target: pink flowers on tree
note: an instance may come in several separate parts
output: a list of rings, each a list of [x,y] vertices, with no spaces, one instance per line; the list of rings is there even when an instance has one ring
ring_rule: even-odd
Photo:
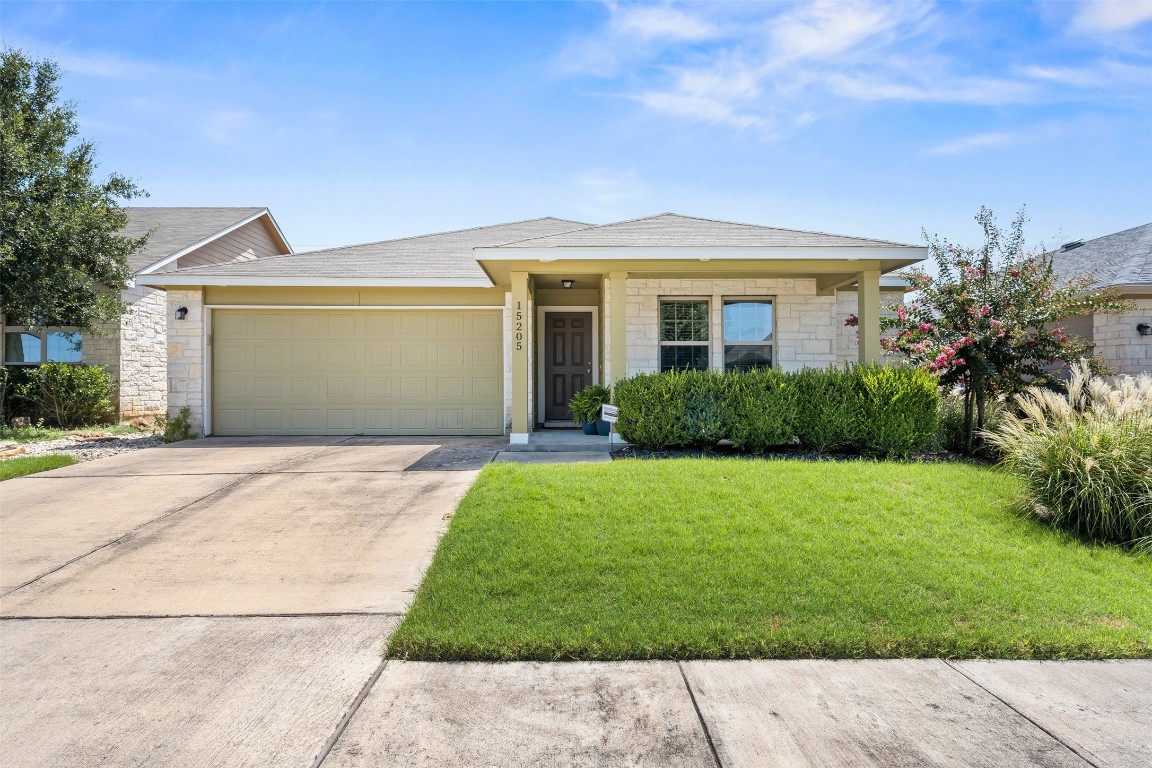
[[[1088,276],[1058,278],[1044,253],[1026,251],[1023,229],[1027,217],[1021,209],[1008,232],[1001,232],[991,211],[982,207],[976,218],[984,233],[984,244],[978,248],[963,248],[924,233],[940,275],[935,279],[918,268],[902,273],[916,292],[915,302],[887,307],[889,314],[881,319],[883,349],[904,355],[913,363],[938,375],[942,388],[960,388],[965,399],[967,449],[972,451],[975,434],[983,428],[987,399],[1001,393],[1014,394],[1030,385],[1056,380],[1065,365],[1090,354],[1090,343],[1067,335],[1060,322],[1067,318],[1091,313],[1123,311],[1128,306],[1115,292],[1090,290],[1094,280]],[[859,325],[854,314],[844,322],[849,326]]]

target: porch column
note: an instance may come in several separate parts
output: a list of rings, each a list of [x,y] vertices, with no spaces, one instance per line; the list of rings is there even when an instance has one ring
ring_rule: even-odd
[[[609,276],[610,336],[609,343],[610,376],[609,387],[616,381],[627,376],[627,272],[611,272]]]
[[[880,309],[879,270],[860,272],[857,291],[858,305],[857,309],[858,325],[858,348],[860,363],[877,362],[881,361],[880,332],[879,321]]]
[[[511,430],[509,443],[514,444],[528,444],[529,422],[528,384],[529,368],[529,339],[527,330],[529,321],[528,272],[511,272],[511,315],[510,346],[512,377]]]

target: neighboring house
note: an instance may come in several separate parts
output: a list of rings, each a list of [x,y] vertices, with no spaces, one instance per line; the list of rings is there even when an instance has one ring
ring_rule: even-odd
[[[169,387],[167,362],[169,353],[179,356],[182,342],[178,334],[170,342],[168,305],[163,290],[143,285],[141,276],[171,272],[182,268],[244,261],[291,253],[291,249],[267,208],[188,208],[128,207],[129,223],[121,234],[135,238],[150,234],[146,245],[128,259],[135,279],[121,291],[121,298],[130,306],[127,313],[95,334],[82,333],[73,328],[30,329],[5,325],[4,365],[35,365],[47,362],[72,362],[104,366],[120,384],[116,415],[123,420],[166,413]],[[171,386],[178,391],[184,382],[176,381]]]
[[[890,242],[664,214],[600,226],[547,218],[354,246],[139,275],[138,285],[168,290],[168,317],[186,307],[182,320],[170,320],[169,408],[190,407],[197,430],[218,435],[297,434],[509,434],[512,443],[527,442],[530,431],[545,425],[567,425],[570,394],[591,382],[609,383],[625,375],[676,367],[734,369],[766,364],[785,370],[881,358],[878,318],[883,300],[902,298],[902,284],[881,276],[924,259],[927,249]],[[860,342],[843,325],[848,313],[860,316]]]
[[[1113,288],[1135,303],[1136,310],[1121,314],[1095,314],[1072,319],[1066,325],[1069,332],[1094,343],[1096,352],[1116,374],[1135,374],[1152,371],[1152,222],[1144,225],[1088,241],[1074,241],[1049,254],[1057,274],[1069,277],[1088,274],[1094,277],[1096,288]]]

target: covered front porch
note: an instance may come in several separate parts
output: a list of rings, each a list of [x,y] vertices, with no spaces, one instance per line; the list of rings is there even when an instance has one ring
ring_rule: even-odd
[[[902,298],[900,282],[882,276],[891,266],[880,259],[840,258],[781,259],[777,258],[715,258],[705,255],[679,258],[618,260],[558,258],[480,260],[498,284],[507,285],[509,402],[509,442],[515,445],[539,445],[585,437],[565,429],[561,437],[540,439],[554,429],[573,425],[566,404],[573,393],[594,382],[610,387],[617,380],[640,372],[666,370],[690,359],[693,366],[728,370],[744,348],[781,370],[838,365],[855,360],[876,362],[881,357],[879,320],[882,304]],[[859,336],[843,322],[851,314],[859,316]],[[737,316],[745,318],[742,328],[733,328]]]

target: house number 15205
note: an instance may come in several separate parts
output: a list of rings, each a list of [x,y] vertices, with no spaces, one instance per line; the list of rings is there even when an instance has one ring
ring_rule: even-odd
[[[515,344],[515,348],[518,352],[523,349],[524,332],[522,303],[517,301],[514,319]]]

